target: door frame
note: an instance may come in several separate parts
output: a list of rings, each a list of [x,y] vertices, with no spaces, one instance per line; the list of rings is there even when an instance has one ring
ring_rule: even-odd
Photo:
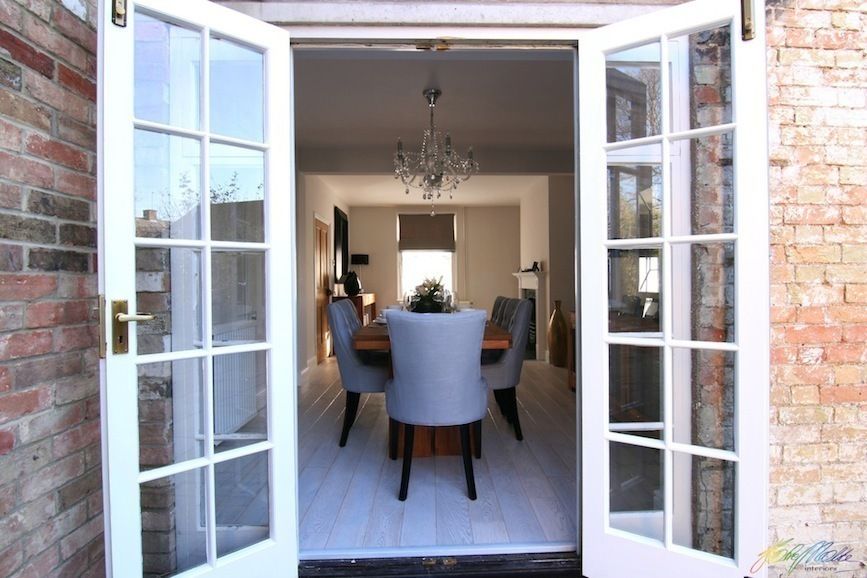
[[[538,28],[520,27],[489,27],[450,25],[441,27],[423,26],[402,27],[395,25],[367,26],[336,24],[332,26],[283,26],[291,33],[293,50],[300,48],[314,48],[324,44],[352,50],[380,46],[386,48],[429,46],[433,48],[499,48],[506,49],[563,48],[573,50],[574,138],[574,163],[575,187],[573,193],[575,226],[575,291],[577,322],[580,323],[581,284],[580,201],[580,172],[581,168],[578,126],[580,122],[578,96],[579,92],[578,55],[582,41],[592,30],[575,26],[562,27],[542,26]],[[577,426],[576,439],[576,474],[578,481],[576,538],[576,549],[580,559],[583,545],[582,518],[583,489],[581,484],[583,463],[581,372],[577,372],[576,397]],[[768,483],[768,469],[767,460],[760,466],[756,465],[763,475],[753,482],[765,486],[765,498],[762,510],[754,513],[755,517],[763,521],[764,533],[767,529],[768,509],[767,489]],[[769,406],[765,403],[742,412],[742,419],[756,420],[763,424],[768,424]],[[750,305],[750,309],[757,311],[756,319],[768,319],[770,304],[762,302]],[[767,231],[754,230],[740,238],[756,242],[766,241]],[[581,366],[582,331],[577,331],[575,343],[576,366]],[[650,7],[648,13],[671,9],[672,6]],[[593,27],[617,23],[620,19],[601,25],[593,23]],[[758,107],[762,112],[766,110],[765,103]]]
[[[330,240],[332,239],[331,232],[332,225],[323,217],[316,212],[313,217],[314,247],[314,256],[313,260],[314,272],[314,321],[314,330],[315,336],[317,365],[321,363],[327,359],[331,353],[330,340],[330,335],[326,338],[330,341],[325,345],[325,354],[320,360],[320,329],[318,316],[319,314],[317,301],[318,299],[317,288],[319,279],[316,274],[316,269],[318,265],[317,258],[319,251],[319,231],[323,230],[326,235],[325,252],[326,250],[326,274],[330,273],[334,270],[330,266]],[[324,321],[327,326],[327,314]],[[330,330],[326,330],[326,334],[330,334]],[[333,282],[338,281],[334,278]]]

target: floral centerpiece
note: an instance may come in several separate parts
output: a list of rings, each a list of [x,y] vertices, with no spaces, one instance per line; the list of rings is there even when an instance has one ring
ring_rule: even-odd
[[[424,313],[435,313],[442,312],[445,298],[445,290],[442,281],[442,277],[437,278],[426,278],[421,285],[416,286],[412,301],[411,310],[415,312]]]

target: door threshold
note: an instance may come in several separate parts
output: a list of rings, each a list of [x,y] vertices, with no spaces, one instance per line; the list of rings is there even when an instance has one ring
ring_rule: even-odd
[[[392,578],[426,576],[458,576],[466,578],[496,576],[580,577],[580,557],[573,551],[557,553],[505,554],[450,556],[441,556],[312,560],[304,560],[299,563],[299,577],[334,578],[367,576]]]

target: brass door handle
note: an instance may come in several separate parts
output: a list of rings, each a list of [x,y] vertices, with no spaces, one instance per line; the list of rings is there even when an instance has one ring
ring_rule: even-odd
[[[126,313],[117,313],[115,316],[116,321],[120,323],[139,322],[143,322],[152,321],[156,318],[153,314],[147,313],[130,314]]]
[[[124,354],[129,352],[129,322],[143,322],[154,321],[155,315],[148,313],[128,313],[128,302],[125,300],[115,300],[111,302],[112,308],[111,312],[112,328],[112,352],[115,354]]]

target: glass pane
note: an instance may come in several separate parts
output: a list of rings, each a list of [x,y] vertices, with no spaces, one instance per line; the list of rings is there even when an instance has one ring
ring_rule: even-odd
[[[155,314],[155,320],[135,324],[138,354],[151,354],[202,348],[202,311],[201,254],[198,250],[179,248],[140,248],[136,248],[136,271],[137,311]]]
[[[729,558],[734,558],[735,463],[728,461],[674,452],[673,457],[674,478],[673,539],[675,544]]]
[[[607,55],[606,59],[607,133],[608,142],[616,142],[661,134],[661,118],[662,106],[660,54],[660,42],[645,45]]]
[[[210,132],[251,141],[262,142],[264,131],[264,109],[263,86],[264,78],[263,55],[230,41],[211,37],[210,45]]]
[[[609,525],[615,528],[663,541],[663,512],[664,503],[663,480],[663,454],[660,450],[614,442],[609,442],[610,488],[610,502]]]
[[[260,452],[253,455],[216,464],[215,468],[216,498],[217,550],[218,556],[223,556],[268,538],[270,534],[269,493],[269,452]],[[218,531],[224,526],[243,526],[244,532]]]
[[[660,332],[662,276],[662,257],[660,248],[626,249],[612,249],[608,250],[609,292],[609,332]]]
[[[694,128],[706,127],[732,122],[731,91],[731,30],[729,26],[722,26],[718,28],[699,32],[673,39],[672,46],[679,46],[681,55],[686,52],[686,63],[682,74],[689,79],[689,127]]]
[[[212,334],[214,346],[222,346],[261,341],[265,339],[265,262],[264,253],[244,252],[214,252],[212,258],[213,326]]]
[[[264,242],[264,152],[214,143],[210,147],[210,191],[211,213],[211,236],[213,240],[230,241]]]
[[[673,348],[674,421],[673,426],[674,441],[683,443],[734,451],[734,394],[735,352]]]
[[[142,484],[140,488],[142,532],[143,576],[149,578],[172,576],[206,563],[206,530],[200,521],[204,516],[203,506],[199,499],[204,487],[204,469],[197,469]]]
[[[215,451],[220,452],[255,443],[267,439],[267,354],[263,351],[226,355],[217,355],[213,359]]]
[[[188,359],[171,362],[145,364],[138,366],[138,393],[140,452],[140,464],[142,471],[197,458],[203,456],[204,416],[202,359]]]
[[[672,301],[675,308],[673,318],[673,334],[675,339],[701,341],[734,341],[734,296],[735,254],[733,241],[728,243],[682,244],[672,246],[673,276],[678,282],[672,286]]]
[[[136,130],[134,140],[135,207],[136,233],[138,237],[148,237],[182,239],[200,239],[200,181],[201,147],[198,140],[142,130]]]
[[[641,156],[656,157],[653,161],[636,161],[622,160],[634,156],[627,154],[619,159],[613,154],[609,154],[608,169],[608,239],[646,238],[662,236],[662,187],[661,150],[658,145],[651,145],[643,148]]]
[[[672,228],[674,235],[691,235],[730,233],[734,230],[733,144],[733,136],[730,132],[698,138],[672,142],[672,203],[673,207]]]
[[[662,422],[662,349],[654,347],[641,347],[622,345],[609,345],[609,399],[610,423],[615,424],[634,424]],[[616,431],[625,431],[622,426],[611,428]]]
[[[134,105],[136,118],[191,129],[198,129],[200,125],[200,112],[201,36],[199,32],[179,27],[140,13],[135,13],[135,88]]]

